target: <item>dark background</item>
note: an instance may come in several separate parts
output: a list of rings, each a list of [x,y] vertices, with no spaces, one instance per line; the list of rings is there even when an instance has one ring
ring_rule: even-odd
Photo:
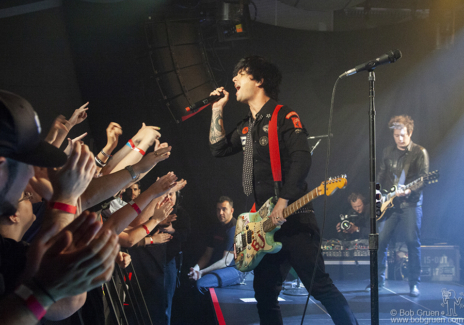
[[[135,0],[109,4],[99,4],[68,0],[54,8],[0,19],[0,87],[17,93],[28,99],[38,112],[45,131],[59,112],[69,118],[73,110],[89,100],[88,120],[71,131],[72,138],[88,130],[87,142],[96,152],[106,144],[105,130],[110,121],[120,123],[124,132],[120,139],[119,148],[138,130],[143,122],[161,127],[162,139],[173,146],[171,157],[153,170],[141,183],[146,189],[156,178],[173,169],[180,178],[188,179],[188,185],[183,192],[183,205],[190,212],[193,232],[187,250],[187,264],[195,263],[203,249],[201,245],[206,228],[215,220],[215,202],[220,195],[229,195],[235,202],[235,216],[248,210],[253,202],[244,196],[241,186],[242,158],[240,154],[226,159],[214,159],[209,152],[208,137],[211,114],[208,108],[181,124],[175,122],[158,96],[149,59],[143,24],[163,13],[164,7],[149,1]],[[252,54],[263,55],[278,65],[283,73],[280,102],[294,108],[299,114],[310,135],[327,134],[330,101],[333,84],[340,74],[358,64],[377,57],[391,49],[400,49],[404,57],[393,65],[376,69],[377,149],[379,159],[384,147],[394,143],[387,123],[393,115],[408,114],[416,121],[412,140],[429,151],[431,170],[440,169],[440,182],[425,189],[422,241],[429,244],[443,242],[464,246],[462,231],[464,224],[460,195],[464,189],[461,167],[464,156],[463,106],[464,52],[463,15],[460,11],[456,17],[455,44],[447,48],[436,49],[435,25],[432,18],[410,21],[394,25],[350,32],[322,32],[294,30],[257,23],[253,24],[252,39],[226,43],[215,43],[217,56],[226,72],[226,89],[233,93],[225,112],[225,127],[229,132],[247,112],[247,107],[235,101],[232,80],[232,69],[240,58]],[[360,73],[339,82],[335,102],[329,175],[347,174],[349,185],[329,198],[324,238],[333,238],[336,234],[334,228],[341,214],[349,207],[346,199],[350,192],[358,191],[367,196],[369,183],[368,164],[368,88],[367,73]],[[314,153],[308,182],[311,189],[323,182],[327,140],[323,140]],[[323,198],[314,201],[320,226],[323,216]],[[221,80],[225,76],[219,72],[216,77]]]

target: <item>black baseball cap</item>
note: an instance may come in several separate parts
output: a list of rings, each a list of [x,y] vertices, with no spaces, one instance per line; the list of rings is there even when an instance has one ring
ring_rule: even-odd
[[[31,165],[42,167],[59,167],[65,164],[67,160],[66,154],[62,151],[43,140],[40,139],[41,128],[38,116],[28,101],[21,97],[13,93],[4,90],[0,90],[0,156],[8,158]]]

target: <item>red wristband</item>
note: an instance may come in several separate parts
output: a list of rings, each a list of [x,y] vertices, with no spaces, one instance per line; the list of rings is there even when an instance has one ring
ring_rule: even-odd
[[[154,243],[153,239],[154,238],[150,237],[151,243],[152,245]]]
[[[133,150],[138,152],[144,156],[145,155],[145,151],[142,150],[142,149],[135,147],[134,146]]]
[[[134,150],[135,146],[133,142],[132,139],[129,139],[128,143],[130,146],[132,150],[133,148]]]
[[[77,210],[77,207],[75,206],[59,202],[49,202],[49,207],[53,209],[57,209],[68,213],[75,214],[76,214]]]
[[[142,226],[145,230],[148,236],[150,233],[150,232],[146,225],[142,225]]]
[[[141,211],[137,204],[132,200],[128,203],[132,206],[132,208],[138,213],[136,214],[140,214],[141,212]]]
[[[15,294],[22,298],[26,304],[27,308],[31,311],[38,320],[41,320],[46,313],[45,309],[36,298],[34,295],[32,290],[24,285],[21,284],[15,291]]]

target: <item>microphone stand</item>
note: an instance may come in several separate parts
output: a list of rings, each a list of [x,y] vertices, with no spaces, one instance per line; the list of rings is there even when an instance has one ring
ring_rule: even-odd
[[[379,307],[378,284],[378,254],[379,234],[377,233],[376,218],[376,145],[375,122],[375,92],[374,88],[375,76],[373,69],[371,69],[368,76],[369,86],[369,152],[370,174],[370,231],[369,240],[370,262],[371,310],[371,325],[379,325]]]

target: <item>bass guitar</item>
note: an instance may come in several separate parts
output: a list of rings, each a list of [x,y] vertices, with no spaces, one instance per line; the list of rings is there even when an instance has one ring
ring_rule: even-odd
[[[418,178],[412,182],[404,186],[401,186],[401,191],[403,192],[410,188],[411,191],[421,187],[424,185],[438,182],[439,174],[438,170],[433,171],[428,173],[424,176]],[[385,214],[388,209],[394,206],[393,201],[398,195],[399,190],[398,186],[393,186],[390,192],[381,196],[381,203],[380,214],[377,218],[377,221],[381,220]]]
[[[242,272],[247,272],[253,270],[267,253],[273,254],[279,252],[282,247],[282,243],[274,241],[274,233],[281,227],[273,225],[272,221],[269,217],[276,203],[275,198],[270,198],[256,213],[244,213],[239,216],[237,220],[234,241],[234,251],[235,267]],[[335,178],[331,178],[296,201],[291,204],[283,210],[283,216],[285,219],[310,202],[317,197],[325,194],[330,197],[337,189],[345,188],[347,182],[346,175]]]

